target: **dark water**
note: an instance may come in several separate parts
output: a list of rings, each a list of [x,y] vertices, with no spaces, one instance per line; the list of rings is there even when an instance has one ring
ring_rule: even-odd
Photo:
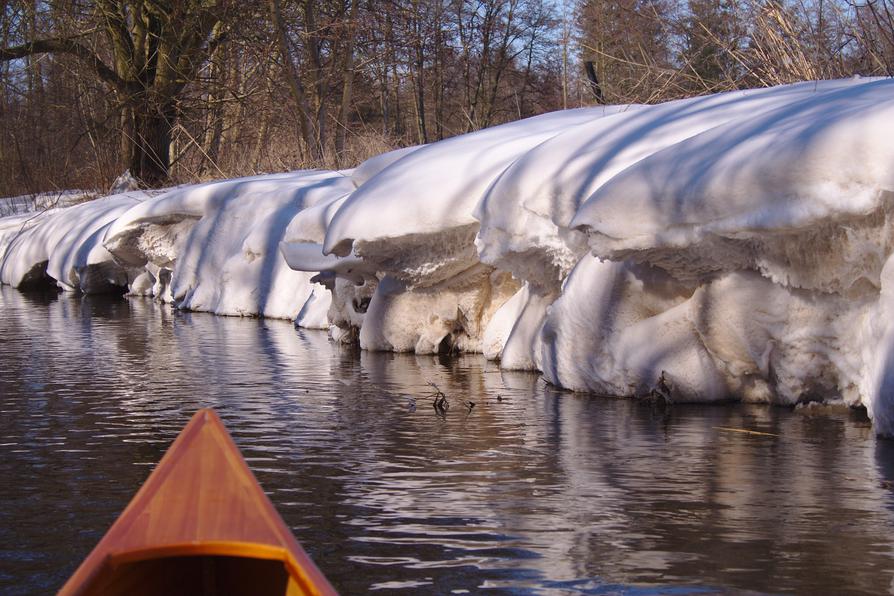
[[[342,593],[475,593],[485,590],[514,593],[678,594],[732,592],[889,593],[894,570],[894,443],[875,439],[865,418],[845,411],[799,411],[753,406],[674,406],[666,411],[641,404],[556,392],[533,375],[503,373],[478,357],[438,358],[356,352],[331,345],[323,332],[299,332],[286,322],[249,320],[180,313],[144,300],[30,296],[2,287],[0,305],[0,593],[42,593],[57,589],[117,516],[191,414],[202,405],[217,408],[268,494],[313,558]],[[431,380],[453,400],[445,419],[436,415],[427,396]],[[470,414],[459,399],[476,402]],[[770,434],[748,434],[729,429],[747,429]]]

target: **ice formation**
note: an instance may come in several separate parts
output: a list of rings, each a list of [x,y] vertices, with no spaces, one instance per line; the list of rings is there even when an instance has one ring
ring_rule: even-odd
[[[304,310],[300,323],[316,327],[327,325],[319,316],[320,307],[304,309],[308,300],[321,301],[321,292],[315,292],[309,274],[292,270],[286,264],[278,248],[291,221],[301,211],[345,194],[354,188],[349,172],[301,171],[293,173],[268,175],[207,183],[180,188],[146,201],[123,214],[106,232],[104,245],[121,263],[145,269],[145,273],[133,285],[132,291],[162,297],[185,309],[228,315],[259,315],[268,317],[294,319]]]
[[[114,261],[101,243],[104,232],[120,215],[145,198],[146,194],[136,191],[89,201],[69,207],[53,209],[0,219],[0,282],[17,287],[23,287],[56,283],[65,290],[80,290],[86,293],[104,292],[114,288],[126,289],[129,279],[127,270]]]
[[[879,434],[894,435],[894,149],[894,80],[853,78],[732,92],[647,106],[611,106],[557,112],[375,157],[349,172],[300,172],[224,181],[176,189],[115,212],[110,206],[50,210],[36,221],[26,214],[0,219],[1,280],[16,285],[48,275],[67,287],[88,290],[126,279],[132,292],[154,294],[187,309],[293,318],[305,326],[328,327],[333,338],[373,350],[481,352],[506,368],[539,370],[550,383],[570,389],[624,396],[656,396],[672,401],[742,400],[786,404],[820,401],[866,406]]]
[[[336,211],[328,224],[322,250],[342,257],[352,253],[375,268],[378,277],[365,283],[369,312],[362,318],[358,336],[362,348],[430,353],[441,350],[482,351],[484,334],[493,339],[495,332],[486,330],[492,316],[519,288],[517,280],[480,262],[473,242],[480,228],[472,213],[484,192],[507,167],[529,150],[560,132],[626,109],[623,105],[563,111],[531,118],[418,147],[380,168],[378,158],[373,158],[377,174],[366,177],[358,189]],[[361,173],[371,168],[365,163],[358,168]]]
[[[581,204],[602,185],[651,154],[729,122],[751,118],[761,112],[792,104],[801,98],[814,97],[819,93],[858,85],[857,81],[831,81],[725,93],[670,102],[654,106],[631,106],[620,112],[568,130],[544,142],[515,161],[488,190],[478,204],[474,215],[482,224],[475,243],[482,261],[509,272],[526,283],[524,316],[515,330],[507,336],[502,361],[505,368],[536,369],[540,344],[537,332],[548,307],[560,292],[562,283],[579,260],[591,250],[585,233],[571,224]],[[618,215],[629,217],[637,215],[622,208]]]
[[[578,264],[546,318],[542,332],[539,365],[548,380],[565,387],[627,395],[662,390],[672,399],[692,401],[739,399],[789,404],[818,399],[866,405],[880,432],[892,435],[886,358],[889,353],[887,266],[894,244],[890,215],[894,198],[894,150],[889,141],[894,115],[891,80],[818,83],[813,92],[710,128],[646,156],[600,185],[580,206],[569,227],[585,232],[591,255]]]

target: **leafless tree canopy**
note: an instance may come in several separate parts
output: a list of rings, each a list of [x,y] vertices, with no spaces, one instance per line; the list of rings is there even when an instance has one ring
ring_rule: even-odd
[[[369,156],[391,148],[435,140],[551,110],[603,102],[651,102],[730,89],[845,76],[894,74],[894,0],[500,0],[0,0],[0,196],[66,188],[103,189],[126,168],[147,185],[310,167],[350,167]]]

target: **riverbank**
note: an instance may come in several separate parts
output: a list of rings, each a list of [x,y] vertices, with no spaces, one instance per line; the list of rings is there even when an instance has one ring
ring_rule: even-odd
[[[87,293],[113,291],[149,296],[187,310],[288,319],[303,327],[328,329],[331,339],[374,351],[479,353],[505,370],[538,370],[550,384],[577,391],[680,402],[736,401],[793,405],[815,401],[867,410],[878,434],[894,435],[894,291],[894,227],[889,222],[894,203],[891,138],[894,107],[892,80],[854,78],[739,91],[646,106],[603,106],[552,113],[374,157],[352,170],[292,172],[185,186],[150,196],[137,190],[35,215],[0,219],[0,281],[16,287],[51,285]]]

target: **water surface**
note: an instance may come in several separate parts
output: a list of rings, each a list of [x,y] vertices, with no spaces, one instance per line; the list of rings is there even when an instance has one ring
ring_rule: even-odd
[[[297,331],[290,323],[177,312],[148,300],[23,294],[3,286],[0,301],[0,593],[49,593],[58,588],[112,523],[193,412],[208,405],[216,408],[285,521],[334,585],[343,593],[514,593],[677,594],[731,592],[888,593],[894,573],[894,443],[876,439],[861,413],[824,409],[794,410],[756,406],[673,406],[667,410],[639,403],[555,391],[533,374],[503,372],[477,356],[443,358],[361,352],[334,346],[322,332]],[[435,383],[451,400],[446,417],[432,409],[429,383]]]

